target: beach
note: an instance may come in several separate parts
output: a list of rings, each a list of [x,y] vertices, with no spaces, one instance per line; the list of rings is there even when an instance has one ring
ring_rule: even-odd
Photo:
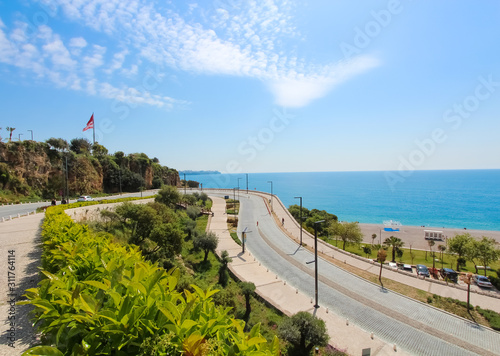
[[[383,242],[387,237],[394,236],[400,238],[405,244],[405,249],[410,247],[423,250],[429,249],[428,241],[424,237],[424,230],[442,231],[444,236],[443,241],[435,241],[435,246],[442,245],[446,245],[446,239],[454,237],[455,235],[468,233],[475,238],[479,239],[483,236],[495,239],[500,244],[500,231],[474,230],[454,228],[449,228],[410,226],[393,226],[394,229],[399,228],[400,231],[384,231],[385,225],[381,224],[370,224],[360,223],[359,225],[364,236],[364,241],[362,242],[372,244],[372,234],[376,234],[377,238],[373,242],[378,243]]]

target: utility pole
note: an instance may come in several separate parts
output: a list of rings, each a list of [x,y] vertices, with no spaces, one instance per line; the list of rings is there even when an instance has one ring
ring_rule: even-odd
[[[31,132],[31,139],[33,142],[33,130],[28,130],[26,131]]]

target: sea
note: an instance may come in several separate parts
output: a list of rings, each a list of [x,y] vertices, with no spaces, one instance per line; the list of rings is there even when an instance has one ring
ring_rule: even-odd
[[[302,197],[303,208],[325,210],[338,216],[340,221],[356,221],[363,223],[383,224],[388,221],[398,222],[403,225],[500,231],[500,170],[457,170],[403,171],[325,172],[266,173],[216,174],[186,175],[186,179],[200,182],[203,188],[239,188],[241,194],[247,190],[268,192],[277,195],[287,207],[299,203],[298,197]]]

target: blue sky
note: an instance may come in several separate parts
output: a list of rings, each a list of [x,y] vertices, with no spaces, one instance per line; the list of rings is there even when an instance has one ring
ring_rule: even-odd
[[[97,140],[111,151],[143,152],[176,169],[217,170],[230,173],[257,172],[399,170],[403,173],[424,169],[500,169],[500,1],[351,1],[231,0],[199,1],[105,0],[0,0],[0,86],[3,117],[0,127],[16,127],[13,138],[30,139],[32,129],[36,139],[85,137],[92,140],[92,131],[81,132],[91,115],[95,113]],[[3,129],[0,133],[4,141],[8,133]]]

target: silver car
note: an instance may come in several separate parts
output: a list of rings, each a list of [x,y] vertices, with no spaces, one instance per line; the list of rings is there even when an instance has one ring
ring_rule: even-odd
[[[479,287],[492,288],[492,285],[488,278],[484,276],[478,275],[474,275],[474,280]]]
[[[80,196],[77,200],[77,202],[84,202],[93,201],[93,198],[90,196]]]

